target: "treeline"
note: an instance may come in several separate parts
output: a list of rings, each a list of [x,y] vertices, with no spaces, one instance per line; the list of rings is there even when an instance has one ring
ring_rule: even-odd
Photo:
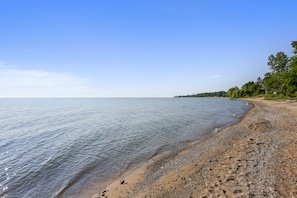
[[[288,57],[284,52],[278,52],[274,55],[269,55],[267,64],[270,68],[270,72],[266,73],[263,78],[259,77],[256,81],[250,81],[246,83],[240,88],[236,86],[231,88],[226,92],[223,91],[215,92],[202,93],[184,96],[176,96],[179,97],[224,97],[237,98],[248,97],[263,96],[266,98],[297,98],[297,41],[292,41],[293,55],[292,57]]]
[[[213,92],[201,93],[189,95],[181,96],[176,96],[179,97],[226,97],[226,92],[224,91],[220,91],[216,92]]]
[[[270,68],[270,72],[266,73],[263,79],[259,77],[256,82],[250,81],[242,86],[240,90],[237,86],[233,87],[228,90],[226,96],[233,98],[247,97],[260,96],[264,96],[268,98],[284,98],[297,97],[297,41],[293,41],[291,44],[293,48],[293,56],[289,57],[283,52],[277,52],[276,55],[269,55],[267,64]]]

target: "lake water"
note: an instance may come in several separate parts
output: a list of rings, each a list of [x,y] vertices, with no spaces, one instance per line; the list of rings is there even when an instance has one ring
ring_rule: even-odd
[[[239,117],[249,108],[243,101],[220,98],[161,98],[159,99],[0,99],[0,197],[75,197],[88,191],[94,193],[96,185],[118,176],[134,165],[148,160],[152,155],[178,146],[183,142],[197,140],[216,129],[238,121]]]

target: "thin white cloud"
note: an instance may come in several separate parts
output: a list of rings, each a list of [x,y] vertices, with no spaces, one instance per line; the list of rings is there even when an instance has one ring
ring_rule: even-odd
[[[220,78],[220,75],[219,74],[215,74],[214,76],[213,74],[213,78]]]
[[[213,75],[208,77],[208,79],[216,79],[221,78],[221,75],[217,74],[215,74]]]
[[[98,90],[89,85],[88,80],[71,74],[54,72],[31,70],[26,70],[14,69],[8,68],[4,66],[0,67],[0,97],[94,97],[99,96]]]

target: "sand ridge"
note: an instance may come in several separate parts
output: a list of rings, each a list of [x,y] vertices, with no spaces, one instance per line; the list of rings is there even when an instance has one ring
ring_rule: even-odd
[[[105,197],[191,197],[297,197],[297,103],[290,101],[265,101],[261,99],[249,99],[248,101],[254,103],[254,108],[245,115],[240,122],[224,129],[220,131],[216,134],[202,141],[196,142],[190,147],[177,154],[172,154],[158,158],[152,160],[126,177],[120,178],[107,187],[102,191],[98,191],[92,198]]]

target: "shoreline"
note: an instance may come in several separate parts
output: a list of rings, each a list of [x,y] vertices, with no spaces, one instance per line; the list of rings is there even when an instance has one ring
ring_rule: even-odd
[[[297,103],[282,101],[264,101],[260,99],[248,99],[247,101],[253,104],[253,107],[242,116],[239,121],[226,127],[214,134],[200,141],[192,142],[189,147],[183,149],[174,155],[166,155],[154,157],[139,168],[129,171],[106,187],[104,190],[99,190],[91,198],[104,197],[202,197],[220,196],[225,197],[236,196],[259,197],[268,196],[272,197],[285,196],[297,196],[297,190],[296,185],[297,179],[297,164],[293,172],[288,163],[286,172],[292,173],[290,176],[291,180],[284,179],[282,174],[279,169],[279,163],[287,163],[280,160],[284,157],[280,150],[289,142],[297,140],[297,135],[293,133],[297,127]],[[290,135],[285,136],[281,133],[286,129]],[[289,118],[292,124],[286,124]],[[293,149],[297,148],[297,141]],[[286,156],[292,158],[297,156]],[[282,120],[279,118],[288,118]]]

